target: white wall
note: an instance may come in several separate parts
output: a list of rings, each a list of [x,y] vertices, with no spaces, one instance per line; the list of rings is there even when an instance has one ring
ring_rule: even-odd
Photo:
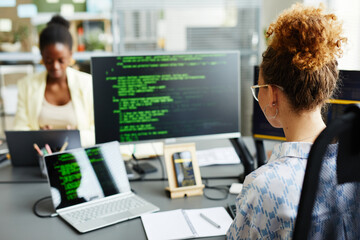
[[[262,34],[266,28],[267,29],[271,22],[275,21],[278,15],[284,10],[290,7],[295,3],[297,2],[301,2],[303,1],[289,0],[262,0],[261,18],[260,22],[261,24],[261,28]],[[263,34],[260,40],[260,52],[262,53],[266,48],[265,39]]]
[[[348,42],[345,47],[343,57],[339,59],[339,69],[360,70],[360,58],[358,57],[360,52],[360,44],[358,44],[360,40],[360,29],[359,31],[360,15],[358,11],[360,7],[360,1],[356,0],[346,0],[346,4],[341,0],[305,0],[301,1],[291,0],[262,0],[261,26],[263,32],[271,22],[275,20],[278,15],[285,9],[289,8],[293,4],[297,2],[304,2],[305,4],[309,4],[317,6],[321,2],[325,4],[330,12],[334,12],[344,24],[344,30],[345,34],[348,38]],[[260,38],[260,50],[261,54],[266,48],[264,36]]]
[[[339,0],[333,0],[329,7],[338,17],[343,23],[344,30],[344,34],[348,39],[348,43],[345,45],[343,57],[339,59],[339,69],[356,70],[360,70],[360,59],[359,55],[360,51],[360,30],[359,26],[360,20],[360,16],[359,12],[360,6],[360,2],[357,0],[346,0],[346,4]]]
[[[223,26],[226,19],[226,13],[225,9],[217,8],[204,8],[202,9],[196,8],[192,9],[167,9],[164,12],[164,19],[166,19],[165,32],[164,30],[165,36],[164,37],[166,42],[165,46],[167,51],[183,51],[187,49],[186,42],[187,44],[187,38],[186,29],[190,27],[218,27]]]

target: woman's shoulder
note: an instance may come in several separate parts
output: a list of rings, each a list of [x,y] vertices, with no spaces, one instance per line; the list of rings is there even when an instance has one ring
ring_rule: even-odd
[[[269,210],[276,206],[285,211],[284,209],[291,210],[292,207],[298,203],[305,171],[305,166],[298,163],[291,164],[282,162],[278,163],[275,162],[264,165],[247,176],[244,182],[244,193],[246,192],[249,198],[251,195],[256,200],[260,194],[263,204],[263,208]]]
[[[272,163],[268,163],[258,168],[245,177],[244,185],[250,184],[258,186],[261,185],[266,182],[267,176],[276,176],[277,174],[276,175],[277,168],[275,163],[273,161]]]
[[[17,83],[19,87],[24,86],[28,87],[33,86],[39,85],[40,84],[45,83],[46,79],[46,71],[41,71],[43,72],[39,72],[28,75],[20,79],[19,79],[18,83]]]
[[[85,72],[80,71],[70,67],[69,67],[66,69],[68,77],[70,74],[70,77],[74,77],[81,78],[86,80],[90,80],[91,81],[92,79],[90,74]]]
[[[270,183],[281,182],[286,181],[283,179],[291,179],[292,182],[301,182],[305,171],[306,165],[306,158],[303,158],[303,156],[296,154],[292,154],[286,155],[279,154],[278,158],[272,158],[271,161],[255,170],[246,177],[245,183],[256,185],[254,186],[266,185]]]
[[[68,82],[71,88],[78,88],[76,87],[85,88],[91,88],[92,86],[92,78],[90,74],[83,72],[77,70],[72,68],[68,67],[66,71],[67,71]]]

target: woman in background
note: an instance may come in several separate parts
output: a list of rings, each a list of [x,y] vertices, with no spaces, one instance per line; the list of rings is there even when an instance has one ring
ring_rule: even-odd
[[[271,24],[267,32],[269,43],[267,50],[263,54],[263,60],[260,66],[258,84],[252,87],[253,94],[270,124],[274,127],[283,129],[287,141],[275,146],[272,155],[267,164],[257,169],[246,177],[242,191],[237,198],[237,214],[227,234],[228,239],[291,239],[295,223],[308,155],[313,142],[326,126],[322,118],[321,111],[325,103],[332,95],[336,87],[339,74],[337,67],[337,58],[342,55],[341,43],[347,41],[342,35],[342,26],[337,20],[335,15],[324,13],[324,8],[307,7],[300,4],[296,4],[281,14],[275,22]],[[310,235],[323,236],[324,224],[327,220],[326,209],[314,208],[313,217],[317,219],[317,223]],[[331,171],[335,171],[335,161],[336,151],[329,153],[328,157],[331,161]]]
[[[65,129],[79,129],[83,146],[95,144],[94,127],[92,80],[91,75],[81,72],[69,67],[74,61],[72,58],[72,38],[69,29],[69,22],[60,16],[54,16],[47,25],[47,27],[41,32],[39,42],[42,61],[46,68],[46,71],[26,77],[18,83],[18,103],[14,126],[14,130]]]

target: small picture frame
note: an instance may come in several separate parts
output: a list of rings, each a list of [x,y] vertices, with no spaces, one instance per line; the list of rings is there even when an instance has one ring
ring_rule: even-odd
[[[183,144],[164,145],[164,154],[166,169],[168,177],[169,185],[166,189],[170,194],[170,198],[176,198],[192,196],[199,195],[203,195],[203,190],[204,186],[202,183],[200,171],[197,160],[196,155],[196,150],[195,143],[187,143]]]

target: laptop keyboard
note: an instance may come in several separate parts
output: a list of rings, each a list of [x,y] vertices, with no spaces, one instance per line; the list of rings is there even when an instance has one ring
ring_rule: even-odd
[[[120,199],[116,199],[111,201],[107,201],[98,205],[92,206],[68,213],[67,212],[66,216],[68,220],[75,224],[82,223],[88,221],[97,219],[116,214],[141,207],[149,203],[135,195],[129,197]]]

